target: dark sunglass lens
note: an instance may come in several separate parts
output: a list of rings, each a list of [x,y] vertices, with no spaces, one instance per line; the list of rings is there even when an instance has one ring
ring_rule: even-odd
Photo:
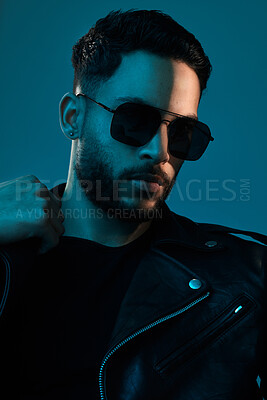
[[[206,149],[208,145],[211,135],[208,126],[196,120],[180,117],[182,118],[178,118],[171,123],[169,129],[169,149],[171,154],[176,157],[185,160],[196,160],[200,158]]]
[[[160,113],[156,110],[149,106],[130,103],[124,103],[117,108],[114,114],[111,126],[111,136],[120,142],[137,147],[144,145],[151,139],[156,132],[161,122]]]

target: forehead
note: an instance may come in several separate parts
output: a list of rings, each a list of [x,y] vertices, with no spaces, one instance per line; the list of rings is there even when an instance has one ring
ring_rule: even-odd
[[[141,98],[145,103],[171,111],[183,114],[183,112],[196,112],[198,106],[200,95],[200,87],[199,80],[195,72],[183,62],[166,58],[144,51],[136,51],[123,56],[121,64],[110,79],[103,84],[98,91],[97,98],[113,107],[121,103],[120,98],[129,97]]]

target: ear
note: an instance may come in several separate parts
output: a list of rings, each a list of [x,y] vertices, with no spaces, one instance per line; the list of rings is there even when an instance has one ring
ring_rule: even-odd
[[[80,135],[85,115],[85,104],[84,100],[80,95],[79,97],[72,93],[66,93],[62,98],[60,102],[59,107],[60,125],[62,130],[66,137],[73,140],[78,138]]]

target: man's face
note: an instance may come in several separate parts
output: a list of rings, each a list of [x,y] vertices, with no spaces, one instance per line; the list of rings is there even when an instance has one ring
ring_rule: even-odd
[[[104,210],[113,209],[144,210],[142,219],[146,219],[145,212],[157,209],[167,197],[172,188],[183,161],[172,156],[168,150],[167,122],[162,122],[155,136],[146,144],[140,147],[135,147],[121,143],[112,138],[110,134],[110,127],[113,114],[86,99],[87,107],[82,133],[78,140],[75,167],[77,177],[88,199],[94,204]],[[199,80],[195,72],[184,63],[165,58],[143,51],[137,51],[124,56],[121,64],[112,77],[102,85],[94,99],[113,109],[126,101],[135,103],[140,101],[149,105],[187,116],[197,115],[200,92]],[[163,185],[150,184],[140,178],[145,174],[153,174],[161,178]],[[162,112],[162,119],[172,121],[175,117]],[[134,179],[134,175],[139,175],[138,179]],[[86,93],[89,97],[91,93]]]

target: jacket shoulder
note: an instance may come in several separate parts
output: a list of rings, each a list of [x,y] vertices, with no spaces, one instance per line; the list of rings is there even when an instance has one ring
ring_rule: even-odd
[[[254,241],[258,242],[263,245],[267,246],[267,235],[266,235],[252,231],[238,229],[226,226],[214,224],[206,223],[196,223],[199,227],[207,232],[211,232],[224,234],[227,235],[231,234],[238,235],[242,235],[242,239],[245,240],[249,240],[253,239]]]
[[[172,216],[176,222],[178,227],[180,227],[180,236],[186,237],[187,241],[194,242],[204,249],[205,247],[209,247],[215,250],[219,250],[219,248],[230,247],[245,248],[254,249],[258,248],[263,253],[267,254],[267,235],[247,230],[243,230],[222,225],[200,222],[196,222],[186,217],[177,214],[172,211]]]

